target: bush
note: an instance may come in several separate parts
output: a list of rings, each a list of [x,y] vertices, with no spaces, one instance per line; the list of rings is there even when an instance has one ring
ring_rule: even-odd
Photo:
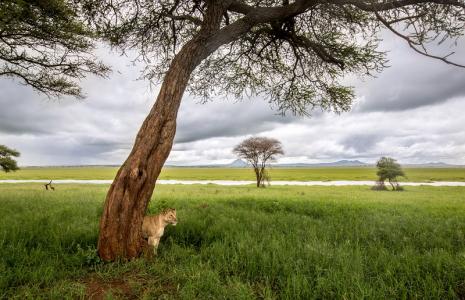
[[[371,190],[380,191],[384,191],[391,190],[386,186],[384,181],[377,181],[375,185],[371,187]],[[397,183],[396,182],[392,189],[392,191],[404,191],[404,187],[401,186]]]
[[[372,190],[379,191],[383,191],[388,190],[384,182],[385,181],[377,181],[375,185],[370,189]]]
[[[404,191],[404,187],[401,186],[397,183],[394,190],[397,191]]]

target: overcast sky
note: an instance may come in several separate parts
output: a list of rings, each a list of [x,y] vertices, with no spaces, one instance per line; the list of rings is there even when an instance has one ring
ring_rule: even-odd
[[[373,162],[381,156],[391,156],[403,163],[441,162],[465,165],[465,70],[442,63],[416,54],[401,41],[387,35],[381,47],[389,51],[390,67],[377,77],[364,80],[355,79],[349,80],[356,88],[357,98],[351,112],[340,115],[317,112],[310,118],[277,115],[263,99],[247,99],[240,102],[217,99],[205,105],[185,94],[178,117],[178,126],[175,143],[167,163],[181,165],[231,162],[235,158],[231,152],[232,148],[243,139],[250,136],[268,136],[281,140],[286,154],[279,161],[283,163],[292,162],[326,162],[344,159],[356,159],[366,162]],[[136,81],[140,70],[130,64],[130,59],[102,50],[102,58],[113,67],[114,71],[109,79],[89,78],[82,85],[87,97],[80,101],[70,98],[51,100],[14,80],[0,79],[0,143],[21,151],[20,165],[121,164],[129,152],[138,129],[153,103],[157,92],[157,86],[150,89],[148,81]],[[457,62],[465,63],[465,48],[462,44],[454,57]]]

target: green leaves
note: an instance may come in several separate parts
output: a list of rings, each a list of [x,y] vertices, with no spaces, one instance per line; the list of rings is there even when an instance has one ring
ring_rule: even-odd
[[[109,68],[97,60],[93,54],[95,39],[95,34],[82,20],[78,15],[79,9],[74,3],[67,0],[6,0],[0,2],[0,76],[4,76],[19,79],[23,84],[31,86],[36,90],[50,96],[70,95],[81,98],[83,95],[77,81],[89,74],[104,76],[109,72]]]
[[[405,176],[405,174],[400,165],[395,159],[388,157],[382,157],[377,163],[376,165],[378,169],[377,174],[379,177],[379,181],[383,181],[387,180],[391,181],[395,181],[397,177],[404,176]]]
[[[0,168],[4,171],[6,172],[15,171],[19,169],[17,165],[17,162],[11,157],[19,157],[20,153],[17,151],[13,149],[11,149],[3,145],[0,145]]]

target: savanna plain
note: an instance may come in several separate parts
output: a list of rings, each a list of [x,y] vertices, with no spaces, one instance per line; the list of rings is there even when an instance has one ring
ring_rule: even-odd
[[[372,191],[369,186],[325,187],[274,186],[258,189],[251,186],[181,185],[157,185],[148,213],[156,213],[166,207],[177,207],[178,226],[167,228],[156,257],[143,257],[127,262],[102,263],[96,254],[98,223],[108,185],[56,185],[56,191],[45,191],[41,183],[0,184],[0,298],[9,299],[303,299],[454,299],[465,297],[465,187],[408,187],[402,192]],[[463,178],[463,172],[450,175]]]
[[[269,172],[270,180],[299,181],[319,181],[342,180],[376,180],[376,167],[322,167],[320,168],[272,168]],[[8,179],[21,180],[41,179],[46,180],[72,179],[83,180],[110,180],[114,178],[118,169],[117,167],[109,167],[98,166],[94,167],[34,167],[24,168],[17,171],[8,173],[0,172],[0,180]],[[254,175],[251,169],[247,168],[212,168],[190,167],[167,167],[162,170],[159,179],[166,180],[174,179],[181,180],[254,180]],[[419,168],[408,168],[404,168],[407,177],[399,177],[399,181],[429,182],[432,181],[465,181],[465,168],[427,168],[423,167]]]

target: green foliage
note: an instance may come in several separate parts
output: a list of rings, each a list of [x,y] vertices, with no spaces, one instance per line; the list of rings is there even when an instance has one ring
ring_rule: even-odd
[[[404,187],[399,185],[398,183],[395,188],[396,191],[403,191],[406,189]]]
[[[406,193],[377,193],[361,187],[273,187],[259,191],[252,187],[240,187],[161,185],[157,187],[150,209],[157,209],[157,202],[161,201],[172,207],[176,207],[180,221],[176,227],[168,227],[160,245],[158,256],[152,260],[138,259],[125,263],[102,264],[95,256],[99,215],[95,212],[101,208],[108,185],[63,185],[54,193],[46,193],[40,184],[5,184],[0,187],[0,299],[82,299],[86,297],[86,278],[98,278],[104,283],[127,282],[127,295],[120,298],[149,299],[256,299],[401,299],[405,298],[454,299],[463,297],[463,279],[465,275],[465,187],[411,187]],[[110,293],[119,294],[114,288]]]
[[[67,0],[1,0],[0,5],[0,75],[19,79],[24,84],[31,86],[37,91],[44,93],[50,96],[58,96],[63,94],[81,97],[82,93],[76,81],[88,74],[105,75],[109,69],[101,63],[96,60],[92,53],[94,46],[94,33],[89,29],[78,15],[79,9],[75,2]]]
[[[376,165],[378,169],[377,173],[378,177],[378,181],[383,182],[387,179],[392,186],[394,190],[397,187],[393,184],[397,184],[397,177],[405,177],[405,174],[400,165],[395,159],[388,157],[383,157],[379,160],[378,160]]]
[[[18,151],[11,149],[3,145],[0,145],[0,168],[5,172],[15,171],[19,169],[17,165],[17,162],[11,157],[18,157],[21,155]]]

